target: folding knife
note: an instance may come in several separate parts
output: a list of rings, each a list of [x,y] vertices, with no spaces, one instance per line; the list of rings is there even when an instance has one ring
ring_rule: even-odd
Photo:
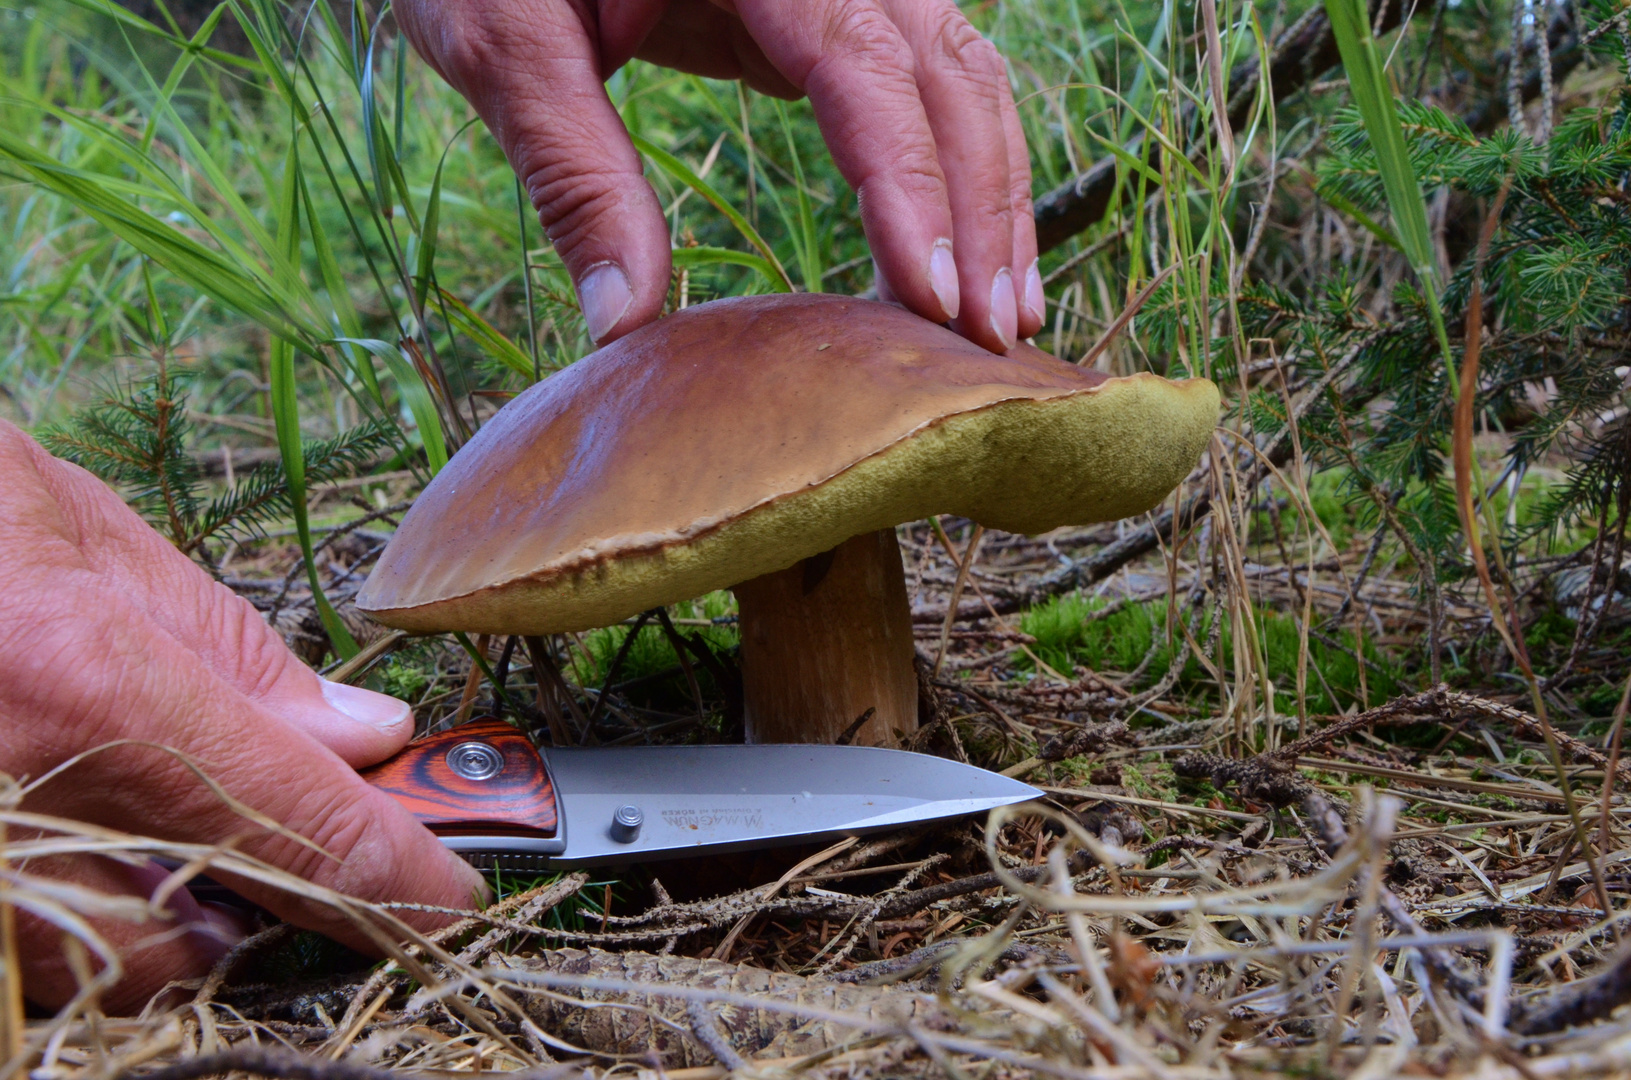
[[[523,733],[503,721],[485,718],[416,742],[391,760],[363,771],[363,776],[402,804],[452,848],[477,866],[532,870],[639,861],[785,845],[860,834],[975,813],[1040,797],[1042,793],[1026,784],[975,767],[922,754],[878,748],[819,745],[727,745],[555,748],[540,753]]]

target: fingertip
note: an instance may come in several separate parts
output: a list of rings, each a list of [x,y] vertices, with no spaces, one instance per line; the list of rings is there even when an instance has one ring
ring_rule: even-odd
[[[412,712],[408,703],[392,696],[318,677],[321,700],[303,699],[266,703],[295,728],[316,740],[353,768],[374,764],[400,751],[412,737],[414,728]]]
[[[900,305],[933,322],[944,324],[954,321],[965,308],[961,282],[951,239],[942,237],[929,244],[924,255],[900,257],[899,244],[892,245],[887,256],[875,253],[873,261],[875,286],[879,300]]]
[[[1039,260],[1033,259],[1024,273],[1022,298],[1019,309],[1019,337],[1028,338],[1040,332],[1046,323],[1046,299],[1039,267]]]
[[[1005,267],[995,273],[991,286],[989,322],[990,330],[1005,353],[1017,341],[1018,311],[1013,274]]]
[[[961,305],[960,288],[957,269],[950,239],[942,238],[936,240],[932,249],[929,262],[929,277],[931,289],[941,306],[941,318],[934,320],[942,322],[957,318]]]
[[[364,725],[400,746],[406,744],[413,734],[413,719],[410,704],[398,698],[361,687],[336,682],[319,677],[323,698],[335,709],[351,720]]]

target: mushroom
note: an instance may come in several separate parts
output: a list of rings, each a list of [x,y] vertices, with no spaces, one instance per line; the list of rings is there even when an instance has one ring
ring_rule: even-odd
[[[606,347],[526,390],[493,416],[417,498],[357,597],[357,606],[381,623],[411,631],[541,635],[607,626],[651,608],[732,586],[739,601],[745,732],[749,742],[833,742],[872,708],[855,741],[880,743],[917,726],[917,687],[909,605],[894,526],[938,513],[962,515],[994,528],[1029,534],[1139,514],[1158,504],[1196,464],[1218,420],[1219,391],[1205,379],[1170,381],[1147,372],[1120,378],[1066,364],[1025,343],[1000,357],[895,306],[827,295],[798,294],[721,300],[682,310]]]

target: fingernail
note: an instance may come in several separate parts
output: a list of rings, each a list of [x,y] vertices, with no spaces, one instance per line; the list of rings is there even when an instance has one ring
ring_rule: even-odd
[[[253,931],[253,924],[247,911],[220,902],[202,902],[199,906],[203,924],[207,929],[207,933],[229,948],[246,939]]]
[[[1025,304],[1036,319],[1045,324],[1045,311],[1046,303],[1041,276],[1039,270],[1039,260],[1033,260],[1026,273],[1025,284]]]
[[[591,268],[578,285],[580,301],[589,334],[597,343],[617,325],[632,303],[633,297],[627,277],[618,265],[607,262]]]
[[[991,310],[989,318],[991,329],[1006,350],[1014,344],[1017,333],[1017,304],[1010,270],[1003,268],[996,273],[991,289]]]
[[[396,698],[366,689],[321,679],[322,694],[330,706],[353,720],[391,735],[399,734],[404,727],[412,723],[411,711],[407,703]]]
[[[940,239],[935,242],[931,255],[929,267],[931,286],[948,319],[957,317],[960,306],[960,295],[957,271],[949,239]]]

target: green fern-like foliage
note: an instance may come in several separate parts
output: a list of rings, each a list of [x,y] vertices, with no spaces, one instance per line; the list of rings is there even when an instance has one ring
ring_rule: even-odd
[[[199,515],[201,478],[196,464],[185,451],[189,427],[186,417],[186,395],[166,366],[161,365],[155,374],[73,414],[66,422],[36,432],[37,440],[54,455],[79,465],[124,492],[126,500],[144,517],[180,547],[189,536],[189,524]]]
[[[202,507],[194,521],[190,548],[221,532],[257,534],[266,522],[286,516],[292,509],[286,474],[281,462],[262,464],[238,481],[235,488],[212,499]],[[385,421],[371,420],[329,439],[304,441],[307,485],[318,485],[367,469],[394,441],[397,433]]]
[[[1505,476],[1517,475],[1552,449],[1567,449],[1571,473],[1537,510],[1525,531],[1506,537],[1508,545],[1581,519],[1624,522],[1631,497],[1631,424],[1622,418],[1628,399],[1626,369],[1631,341],[1631,114],[1623,97],[1618,106],[1580,109],[1564,118],[1544,147],[1511,130],[1480,137],[1460,120],[1429,104],[1400,102],[1412,162],[1426,190],[1449,186],[1477,216],[1510,184],[1499,226],[1482,269],[1485,314],[1477,403],[1483,422],[1506,427],[1513,434]],[[1340,364],[1345,369],[1300,426],[1304,447],[1327,463],[1345,466],[1356,494],[1396,497],[1399,522],[1449,576],[1462,572],[1460,535],[1447,476],[1453,390],[1433,339],[1425,305],[1411,284],[1398,286],[1390,319],[1380,325],[1360,310],[1360,291],[1339,279],[1308,295],[1252,284],[1238,300],[1245,335],[1276,340],[1311,382]],[[1318,189],[1332,204],[1386,220],[1376,161],[1356,112],[1339,116],[1318,173]],[[1478,260],[1470,250],[1461,256],[1442,298],[1453,337],[1461,334]],[[1284,404],[1265,392],[1248,405],[1258,431],[1273,431],[1286,422]],[[1550,399],[1537,411],[1533,398],[1543,389]]]
[[[133,508],[187,554],[197,551],[209,540],[223,536],[259,535],[267,523],[290,514],[292,506],[286,474],[281,462],[266,463],[239,477],[233,489],[207,498],[203,477],[186,449],[190,433],[183,382],[161,364],[155,373],[74,414],[66,422],[41,430],[36,436],[47,451],[81,466],[120,490]],[[388,423],[371,420],[329,439],[305,441],[306,484],[317,485],[365,470],[395,442],[396,432]]]

